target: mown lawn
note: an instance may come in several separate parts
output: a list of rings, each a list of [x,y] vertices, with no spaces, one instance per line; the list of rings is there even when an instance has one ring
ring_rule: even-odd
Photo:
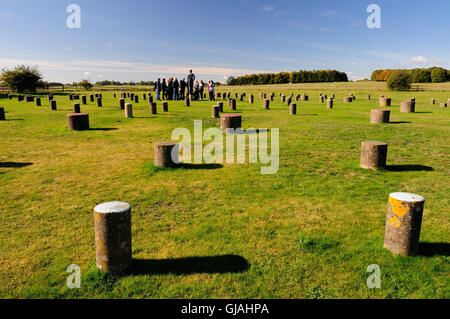
[[[361,84],[300,85],[226,88],[221,86],[220,91],[255,93],[255,103],[237,102],[237,111],[243,114],[243,128],[280,128],[280,169],[276,175],[260,175],[261,164],[224,164],[220,166],[187,167],[173,170],[156,170],[153,166],[153,142],[169,140],[173,129],[183,127],[193,130],[193,120],[203,120],[203,128],[218,127],[218,121],[211,119],[211,102],[193,102],[189,108],[182,102],[169,101],[169,113],[163,114],[158,101],[158,115],[149,115],[147,100],[133,105],[135,118],[126,120],[111,92],[103,92],[103,108],[90,104],[80,108],[89,113],[92,131],[76,132],[67,130],[66,114],[71,113],[73,101],[62,95],[56,96],[58,111],[50,111],[46,97],[40,109],[31,103],[0,99],[0,106],[5,108],[7,120],[0,123],[0,297],[5,298],[450,298],[450,292],[450,213],[450,110],[430,105],[430,98],[435,97],[438,103],[450,99],[450,91],[437,90],[395,93],[385,91],[383,86],[369,82]],[[128,201],[132,206],[133,230],[133,254],[136,266],[132,274],[121,276],[104,275],[96,270],[93,219],[93,209],[97,203],[114,200]],[[414,192],[426,198],[419,257],[395,257],[383,247],[388,194],[397,191]],[[363,139],[389,142],[388,169],[376,172],[359,169],[360,146]],[[391,125],[372,125],[368,122],[370,110],[377,107],[380,94],[393,98]],[[310,95],[310,102],[297,102],[297,116],[290,116],[287,108],[279,99],[278,92]],[[82,272],[82,289],[68,290],[66,267],[71,264],[80,265]],[[367,268],[369,264],[379,264],[382,272],[381,289],[367,289]],[[400,101],[416,96],[416,114],[399,113]],[[318,99],[319,92],[336,95],[335,108],[329,111]],[[261,91],[277,93],[269,111],[262,110]],[[343,97],[355,93],[356,103],[342,104]],[[372,93],[372,101],[366,99],[368,92]]]

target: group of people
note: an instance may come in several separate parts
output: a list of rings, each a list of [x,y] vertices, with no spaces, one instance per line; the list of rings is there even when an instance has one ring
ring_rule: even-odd
[[[177,78],[169,78],[166,82],[166,79],[161,80],[159,77],[155,85],[156,100],[184,100],[187,96],[192,100],[203,100],[205,91],[205,84],[202,80],[198,81],[195,77],[192,70],[190,70],[186,78],[179,81]],[[215,100],[215,83],[211,80],[209,80],[207,88],[210,102]]]

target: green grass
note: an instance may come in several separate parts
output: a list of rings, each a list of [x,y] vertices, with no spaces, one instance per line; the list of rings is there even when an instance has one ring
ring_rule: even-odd
[[[449,298],[449,242],[450,110],[430,105],[432,96],[439,102],[450,98],[449,87],[443,86],[420,92],[388,93],[380,83],[365,82],[344,84],[315,84],[232,88],[220,87],[220,91],[255,93],[255,103],[238,102],[238,112],[242,112],[244,128],[280,128],[280,169],[276,175],[260,175],[261,164],[226,164],[214,167],[186,165],[179,169],[162,170],[153,166],[153,142],[169,140],[173,129],[179,127],[193,128],[193,121],[203,119],[203,128],[218,127],[218,121],[210,119],[212,102],[193,102],[189,109],[181,102],[169,102],[169,113],[150,116],[146,100],[133,105],[135,118],[127,120],[111,93],[104,93],[103,108],[98,108],[92,103],[80,108],[89,113],[92,130],[81,132],[67,131],[66,115],[73,107],[67,96],[57,96],[58,111],[52,113],[45,98],[40,109],[32,103],[1,99],[8,121],[0,122],[0,298]],[[132,206],[133,226],[133,255],[138,266],[133,273],[123,276],[106,275],[96,270],[93,218],[95,204],[112,200],[128,201]],[[422,250],[418,257],[394,257],[383,246],[388,194],[397,191],[414,192],[426,198],[421,238]],[[359,169],[360,146],[363,139],[389,142],[388,169],[376,172]],[[391,120],[398,124],[372,125],[368,122],[370,110],[378,107],[377,98],[382,94],[393,98]],[[287,107],[279,101],[278,92],[310,95],[310,102],[298,102],[298,116],[290,116]],[[77,290],[66,289],[66,267],[77,263],[82,269],[82,288]],[[370,263],[380,265],[382,273],[381,289],[371,290],[366,287],[367,267]],[[416,114],[399,113],[400,101],[416,96]],[[320,92],[327,94],[336,93],[335,108],[331,111],[317,101]],[[277,93],[269,111],[263,110],[258,91]],[[356,103],[342,104],[343,97],[355,93]],[[365,100],[368,92],[372,93],[372,101]]]

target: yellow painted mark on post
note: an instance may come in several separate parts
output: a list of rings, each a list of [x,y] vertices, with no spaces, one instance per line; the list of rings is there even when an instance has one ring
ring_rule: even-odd
[[[392,207],[392,212],[396,215],[400,217],[402,217],[408,213],[409,207],[407,203],[393,198],[391,197],[389,197],[389,201]]]
[[[401,225],[401,221],[396,217],[394,217],[390,219],[390,226],[392,227],[399,228]]]

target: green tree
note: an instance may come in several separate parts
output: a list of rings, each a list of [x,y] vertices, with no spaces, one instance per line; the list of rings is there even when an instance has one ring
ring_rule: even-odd
[[[37,67],[33,67],[22,65],[20,65],[11,70],[3,69],[1,74],[0,81],[14,92],[23,93],[35,93],[37,88],[43,86],[42,77]]]
[[[77,84],[82,87],[86,90],[90,90],[93,86],[93,85],[89,80],[85,79],[82,80],[82,81]]]
[[[445,69],[441,68],[433,68],[431,72],[431,79],[433,83],[437,83],[446,82],[447,78],[447,72]]]
[[[394,91],[398,91],[409,90],[410,88],[410,77],[408,72],[404,71],[393,71],[388,77],[387,81],[387,85],[388,89]]]

